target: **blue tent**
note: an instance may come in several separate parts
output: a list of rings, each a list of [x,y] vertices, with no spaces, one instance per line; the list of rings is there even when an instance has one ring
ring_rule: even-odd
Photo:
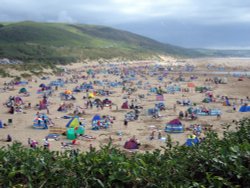
[[[92,125],[96,122],[100,120],[101,120],[101,116],[99,115],[95,115],[92,119]]]
[[[250,106],[249,106],[244,105],[240,107],[239,112],[250,112]]]
[[[48,126],[50,122],[48,116],[45,114],[41,114],[41,115],[35,118],[33,122],[33,127],[37,129],[48,129]],[[46,125],[45,123],[46,121]]]
[[[4,128],[3,125],[2,121],[0,121],[0,128]]]
[[[187,146],[191,146],[195,145],[199,143],[199,140],[197,136],[191,136],[191,137],[187,139],[185,145]]]

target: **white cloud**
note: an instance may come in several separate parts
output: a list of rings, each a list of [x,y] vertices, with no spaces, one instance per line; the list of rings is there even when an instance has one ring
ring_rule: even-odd
[[[203,23],[213,24],[225,22],[250,22],[249,16],[250,8],[250,1],[244,0],[166,0],[90,0],[92,1],[86,0],[44,0],[40,1],[36,0],[0,0],[1,4],[0,9],[0,13],[6,15],[4,18],[10,18],[10,20],[23,20],[32,18],[38,20],[45,19],[42,21],[51,20],[56,20],[72,22],[73,21],[82,22],[91,21],[107,24],[114,24],[144,20],[157,18],[176,19],[187,21],[193,21]]]

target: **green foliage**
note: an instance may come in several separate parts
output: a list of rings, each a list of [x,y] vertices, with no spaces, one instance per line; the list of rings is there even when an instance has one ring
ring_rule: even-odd
[[[29,78],[33,75],[26,73],[22,73],[20,76],[24,78]]]
[[[140,153],[129,155],[113,147],[111,143],[103,147],[98,151],[94,149],[88,152],[83,153],[63,152],[48,151],[41,148],[35,149],[28,149],[17,142],[7,148],[0,148],[0,187],[26,186],[31,187],[248,187],[250,179],[250,119],[245,119],[237,123],[237,132],[226,131],[222,140],[218,138],[217,134],[213,132],[208,133],[205,141],[198,145],[193,147],[179,146],[174,146],[169,137],[167,145],[162,151],[156,150],[152,152]]]
[[[3,68],[0,68],[0,77],[9,77],[10,75],[10,74],[6,72]]]

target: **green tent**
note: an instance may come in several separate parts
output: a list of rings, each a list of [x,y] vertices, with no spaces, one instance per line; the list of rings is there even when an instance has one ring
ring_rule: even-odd
[[[21,88],[19,91],[19,93],[27,93],[28,92],[26,88]]]

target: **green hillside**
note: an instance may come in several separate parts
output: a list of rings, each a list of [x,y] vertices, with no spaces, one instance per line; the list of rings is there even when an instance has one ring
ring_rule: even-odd
[[[151,39],[128,32],[102,26],[83,25],[77,24],[77,25],[57,23],[20,22],[18,23],[8,23],[0,24],[0,58],[18,59],[27,62],[53,62],[65,63],[75,61],[82,59],[94,59],[105,58],[107,59],[117,57],[132,59],[140,59],[158,54],[163,54],[175,56],[198,56],[200,53],[190,50],[170,45],[160,43]]]

